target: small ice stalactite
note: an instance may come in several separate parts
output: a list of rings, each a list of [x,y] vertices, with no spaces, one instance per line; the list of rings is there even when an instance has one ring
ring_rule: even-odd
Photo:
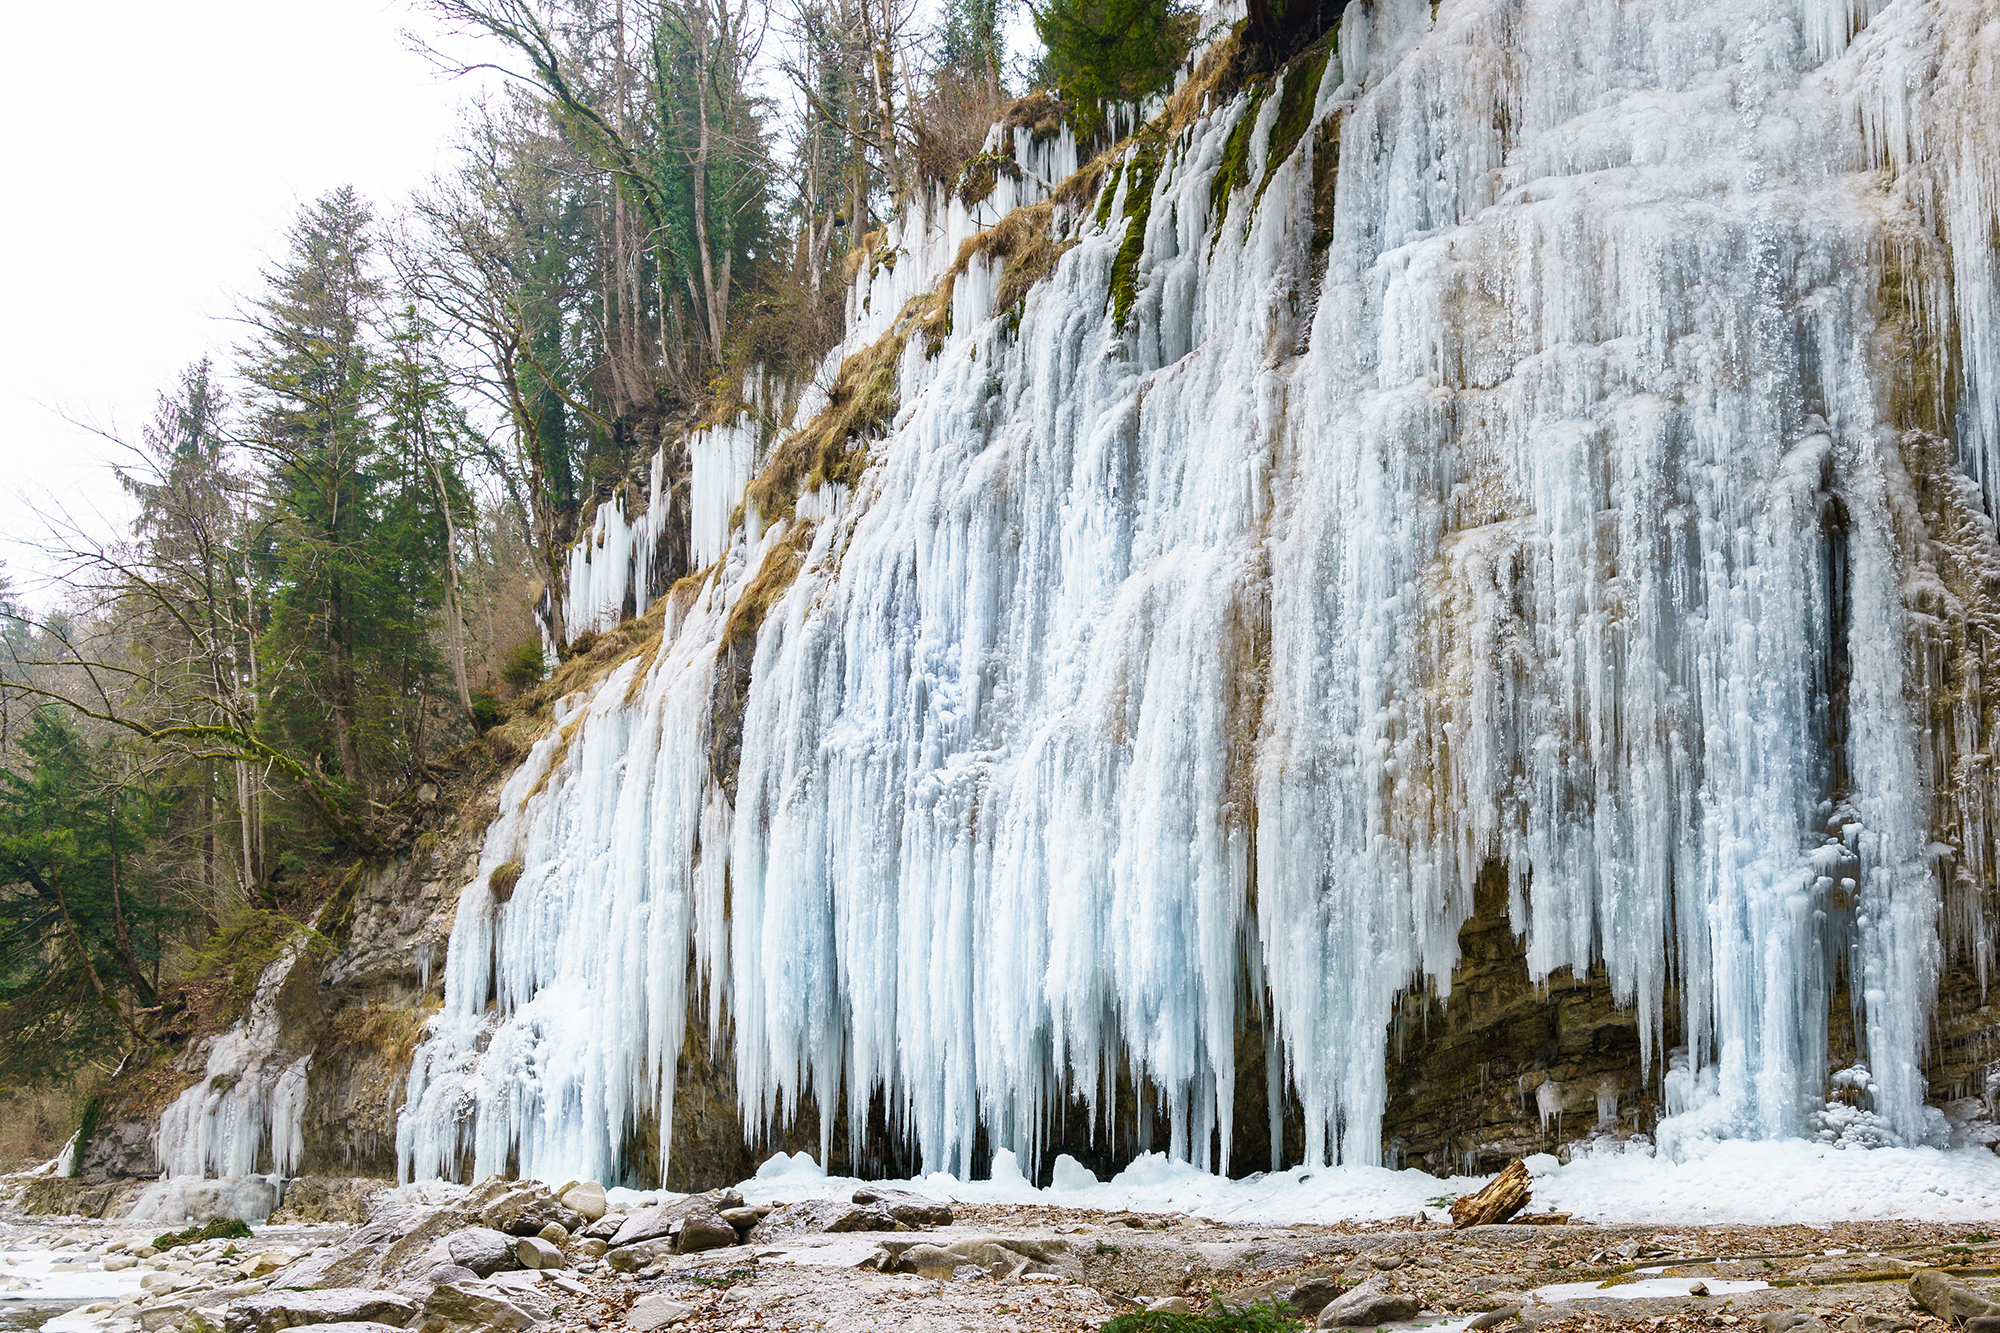
[[[1545,1079],[1536,1089],[1536,1104],[1541,1131],[1546,1136],[1553,1127],[1558,1136],[1561,1132],[1562,1100],[1562,1086],[1552,1079]]]
[[[1597,1115],[1596,1124],[1599,1129],[1615,1126],[1619,1118],[1619,1086],[1615,1079],[1606,1078],[1599,1083],[1596,1095]]]

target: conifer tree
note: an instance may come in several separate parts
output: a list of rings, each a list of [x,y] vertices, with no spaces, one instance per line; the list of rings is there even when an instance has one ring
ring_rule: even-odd
[[[250,442],[265,461],[271,510],[267,567],[273,586],[273,639],[264,647],[269,669],[268,706],[278,710],[277,724],[306,750],[329,750],[340,776],[352,789],[365,787],[356,659],[380,621],[380,604],[386,594],[379,571],[365,556],[373,479],[367,467],[373,447],[376,360],[365,336],[384,289],[371,266],[370,210],[352,187],[341,187],[306,208],[289,235],[290,255],[268,278],[271,290],[248,317],[257,335],[242,370],[252,389]]]

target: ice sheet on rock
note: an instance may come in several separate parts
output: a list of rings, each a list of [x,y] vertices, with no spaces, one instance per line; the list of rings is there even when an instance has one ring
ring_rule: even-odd
[[[1920,1066],[1944,948],[1983,949],[1994,830],[1978,721],[1934,697],[1956,608],[1937,563],[1994,564],[1977,485],[1911,473],[1952,422],[1976,478],[2000,397],[1993,247],[2000,42],[1977,0],[1638,1],[1597,5],[1391,0],[1350,9],[1313,105],[1339,136],[1332,218],[1314,217],[1315,133],[1215,217],[1213,179],[1248,116],[1247,162],[1267,163],[1275,113],[1246,94],[1167,139],[1144,208],[1128,150],[1108,213],[1055,211],[1073,244],[1012,320],[986,320],[995,270],[970,267],[943,351],[905,347],[897,415],[861,483],[804,496],[790,518],[731,525],[745,445],[716,433],[699,445],[693,563],[715,567],[656,653],[573,700],[509,786],[449,946],[446,1006],[417,1057],[398,1139],[406,1175],[498,1170],[617,1179],[626,1134],[669,1102],[691,995],[728,1041],[750,1134],[814,1097],[883,1098],[932,1168],[968,1174],[977,1133],[1031,1165],[1067,1096],[1108,1136],[1120,1076],[1152,1092],[1136,1143],[1212,1171],[1232,1166],[1239,996],[1269,1004],[1273,1069],[1304,1106],[1308,1160],[1381,1173],[1385,1035],[1395,998],[1418,977],[1447,992],[1479,873],[1501,863],[1533,978],[1601,963],[1676,1116],[1657,1133],[1665,1156],[1699,1160],[1717,1138],[1801,1135],[1825,1107],[1830,995],[1852,993],[1882,1142],[1934,1140]],[[1042,193],[1076,146],[1014,138],[1018,164],[977,207],[938,193],[911,202],[862,264],[830,371],[938,283],[976,230]],[[709,762],[712,673],[734,601],[782,541],[803,567],[757,632],[732,789]],[[614,506],[571,564],[572,606],[641,605],[643,543]],[[1955,338],[1963,401],[1926,406],[1890,347]],[[1107,295],[1129,225],[1142,227],[1124,327]],[[483,876],[507,859],[527,867],[509,903],[492,903]]]
[[[281,1201],[284,1177],[275,1173],[268,1175],[241,1174],[216,1178],[169,1174],[142,1189],[125,1215],[126,1220],[178,1225],[189,1221],[200,1222],[216,1217],[234,1218],[250,1222],[265,1222]]]

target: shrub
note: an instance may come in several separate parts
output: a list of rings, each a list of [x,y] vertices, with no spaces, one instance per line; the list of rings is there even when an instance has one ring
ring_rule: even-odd
[[[206,1223],[156,1237],[152,1243],[154,1250],[165,1251],[183,1245],[216,1239],[249,1239],[254,1235],[248,1225],[239,1219],[219,1217],[210,1218]]]
[[[505,720],[505,716],[497,700],[490,694],[480,690],[472,695],[472,720],[478,732],[482,735]]]
[[[530,689],[543,679],[546,673],[545,654],[541,643],[536,638],[524,641],[508,653],[502,661],[499,673],[502,680],[518,693]]]

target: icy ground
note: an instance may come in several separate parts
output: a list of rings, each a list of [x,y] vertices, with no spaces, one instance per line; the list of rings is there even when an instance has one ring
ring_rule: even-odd
[[[1544,1153],[1526,1160],[1536,1179],[1531,1210],[1570,1213],[1578,1222],[1766,1225],[1900,1219],[1963,1223],[2000,1218],[2000,1158],[1987,1149],[1845,1148],[1799,1140],[1714,1142],[1692,1146],[1680,1162],[1633,1151],[1577,1152],[1567,1165]],[[1237,1180],[1222,1179],[1157,1153],[1146,1155],[1108,1182],[1100,1182],[1070,1157],[1058,1158],[1052,1187],[1038,1190],[1024,1178],[1012,1154],[1001,1151],[990,1180],[966,1181],[941,1173],[901,1183],[902,1187],[955,1202],[1181,1214],[1227,1223],[1262,1225],[1329,1224],[1344,1221],[1449,1216],[1437,1201],[1471,1192],[1486,1182],[1480,1177],[1439,1178],[1420,1171],[1351,1166],[1294,1169]],[[753,1204],[848,1196],[860,1181],[826,1176],[808,1154],[774,1156],[739,1189]],[[614,1189],[616,1207],[669,1196]]]

